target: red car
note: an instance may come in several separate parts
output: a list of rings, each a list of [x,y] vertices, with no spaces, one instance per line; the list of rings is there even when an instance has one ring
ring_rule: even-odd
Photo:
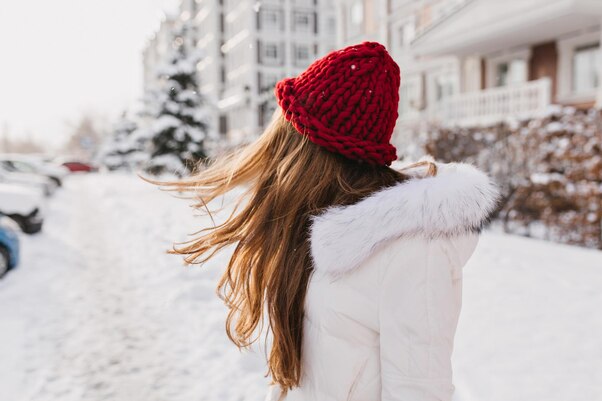
[[[69,169],[72,172],[92,172],[97,171],[97,169],[91,165],[83,162],[73,161],[68,161],[70,162],[66,162],[62,163],[62,165]]]

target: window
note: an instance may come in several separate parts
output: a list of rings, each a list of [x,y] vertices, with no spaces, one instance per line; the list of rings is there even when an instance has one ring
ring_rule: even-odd
[[[259,124],[262,129],[266,127],[269,123],[273,114],[276,109],[276,105],[271,102],[265,102],[260,104],[258,108],[258,120]]]
[[[261,7],[259,11],[258,18],[258,29],[267,30],[283,30],[283,25],[282,10],[277,8]]]
[[[528,74],[528,68],[527,61],[521,58],[499,63],[496,65],[495,76],[495,86],[500,87],[526,82]]]
[[[6,169],[6,170],[14,172],[37,173],[35,166],[27,162],[23,162],[18,160],[4,160],[2,163]]]
[[[265,50],[264,54],[266,59],[277,59],[278,57],[278,49],[277,45],[273,44],[266,44],[265,46]]]
[[[364,15],[364,9],[363,0],[353,0],[349,10],[349,30],[348,32],[349,36],[356,36],[363,33]]]
[[[219,133],[222,135],[226,135],[228,131],[228,124],[227,116],[225,115],[220,115],[219,118]]]
[[[400,90],[399,113],[401,118],[403,118],[414,115],[418,112],[423,109],[422,104],[422,83],[424,78],[422,74],[413,74],[406,77],[403,86],[402,84]]]
[[[398,28],[398,42],[401,48],[402,47],[404,46],[406,41],[405,34],[405,25],[404,27],[403,25]]]
[[[333,17],[329,17],[327,20],[327,27],[328,33],[332,34],[336,34],[337,24],[336,18]]]
[[[295,63],[295,64],[299,66],[303,66],[303,67],[309,64],[310,58],[310,50],[308,45],[297,45],[294,47]]]
[[[404,47],[410,44],[410,42],[415,38],[415,32],[413,23],[409,22],[399,26],[398,31],[398,43],[399,47]]]
[[[308,12],[304,12],[295,11],[293,14],[293,30],[296,32],[310,32],[312,24],[312,15]]]
[[[435,78],[435,82],[436,100],[439,101],[451,97],[454,93],[454,80],[453,76],[447,75],[440,75]]]
[[[573,55],[572,81],[573,87],[573,92],[578,93],[590,92],[598,87],[600,79],[599,74],[600,66],[602,61],[599,43],[576,48]]]
[[[265,92],[269,92],[273,91],[276,84],[279,80],[280,76],[276,74],[265,73],[261,72],[259,74],[259,95]]]
[[[258,42],[258,48],[259,62],[270,65],[275,65],[280,64],[283,60],[282,56],[283,52],[279,43],[269,42],[268,43],[262,42]]]
[[[408,86],[406,82],[405,84],[401,86],[400,90],[399,105],[398,107],[399,115],[402,116],[406,115],[410,110],[410,103],[409,92],[410,88]]]

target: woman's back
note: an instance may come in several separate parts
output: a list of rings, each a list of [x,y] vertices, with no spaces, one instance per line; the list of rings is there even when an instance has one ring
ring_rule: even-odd
[[[474,250],[478,239],[476,232],[495,202],[495,190],[485,175],[466,165],[442,165],[439,177],[411,180],[375,194],[354,205],[330,210],[315,220],[311,238],[315,270],[310,281],[306,297],[301,384],[282,398],[278,389],[267,399],[293,401],[306,401],[449,400],[453,391],[450,361],[455,330],[461,306],[461,286],[462,268]],[[441,186],[449,189],[445,197],[436,196],[443,193]]]

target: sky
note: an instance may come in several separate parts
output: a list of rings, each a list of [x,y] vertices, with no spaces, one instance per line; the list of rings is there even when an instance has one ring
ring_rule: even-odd
[[[76,122],[83,113],[92,113],[113,119],[140,98],[142,93],[142,50],[146,42],[159,25],[164,11],[174,11],[179,0],[0,0],[0,137],[7,128],[11,138],[24,138],[29,136],[52,147],[56,147],[68,138],[70,123]]]

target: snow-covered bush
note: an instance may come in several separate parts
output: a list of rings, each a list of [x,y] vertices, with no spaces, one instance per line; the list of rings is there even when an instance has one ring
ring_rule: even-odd
[[[595,110],[579,110],[565,108],[555,110],[544,117],[510,123],[501,123],[494,126],[474,128],[453,128],[433,127],[420,137],[425,138],[422,144],[426,152],[443,161],[469,161],[489,172],[503,188],[504,200],[497,216],[507,231],[567,243],[602,249],[602,114]]]
[[[145,151],[145,138],[140,138],[137,134],[138,127],[137,123],[128,118],[125,113],[117,123],[116,123],[112,134],[104,143],[97,157],[98,163],[111,171],[118,170],[125,170],[132,171],[138,169],[147,158]]]

